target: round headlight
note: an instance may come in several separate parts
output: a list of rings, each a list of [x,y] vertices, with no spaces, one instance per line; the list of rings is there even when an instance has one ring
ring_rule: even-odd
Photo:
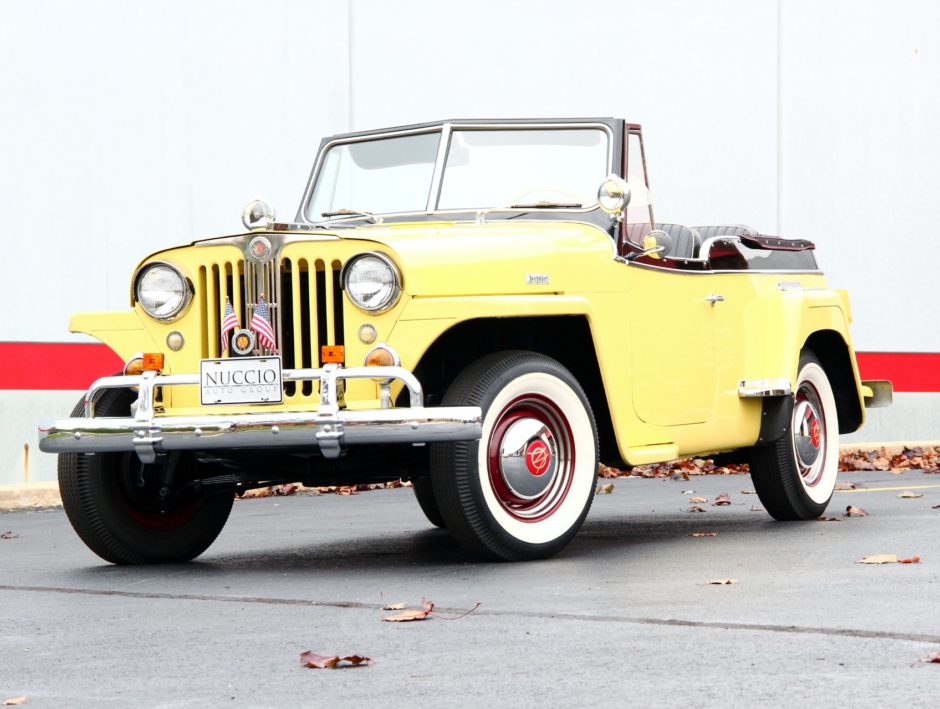
[[[137,276],[135,292],[137,300],[148,315],[160,320],[168,320],[173,318],[177,315],[188,305],[190,298],[190,291],[186,280],[178,270],[166,264],[154,264],[144,268]]]
[[[347,295],[354,305],[363,310],[376,313],[390,309],[397,302],[401,292],[401,280],[398,270],[389,258],[383,254],[375,253],[366,253],[358,256],[347,262],[343,274],[343,287]]]

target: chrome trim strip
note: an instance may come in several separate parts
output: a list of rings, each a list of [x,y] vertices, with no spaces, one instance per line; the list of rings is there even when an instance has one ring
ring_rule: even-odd
[[[442,131],[435,163],[426,209],[426,214],[433,214],[437,207],[443,178],[443,174],[446,157],[450,147],[450,141],[453,128],[451,123],[445,123],[442,127]]]
[[[293,412],[239,415],[160,417],[142,421],[137,418],[103,418],[92,421],[80,418],[58,420],[39,428],[40,449],[46,452],[59,453],[137,452],[142,462],[154,462],[156,454],[176,450],[219,450],[243,448],[309,447],[318,446],[325,458],[337,458],[344,446],[385,443],[406,444],[478,440],[481,436],[481,410],[477,407],[416,408],[380,409],[361,412],[345,410],[327,414]]]
[[[766,269],[732,269],[692,271],[666,266],[662,266],[634,261],[626,261],[626,265],[679,275],[696,276],[709,276],[717,274],[729,274],[750,275],[759,274],[763,275],[776,274],[824,275],[823,270]],[[699,262],[701,259],[675,259],[684,262]]]
[[[342,367],[338,365],[326,365],[318,369],[287,369],[282,372],[283,381],[320,380],[320,402],[317,412],[273,412],[269,410],[249,414],[184,416],[156,416],[153,404],[155,387],[199,384],[199,374],[158,375],[154,371],[132,376],[103,377],[94,383],[85,396],[85,417],[58,420],[39,427],[39,447],[47,453],[135,451],[142,463],[153,463],[158,453],[173,450],[195,450],[297,446],[318,446],[325,458],[337,458],[345,445],[384,443],[423,443],[443,441],[478,440],[481,435],[482,410],[478,407],[423,407],[423,389],[412,372],[400,367]],[[340,409],[338,383],[345,379],[368,379],[400,380],[409,391],[409,407],[354,411]],[[138,399],[131,418],[94,418],[94,397],[102,389],[138,387]]]
[[[766,378],[768,379],[746,380],[741,380],[738,385],[738,396],[741,398],[757,398],[775,396],[787,396],[793,393],[790,381],[784,378]]]

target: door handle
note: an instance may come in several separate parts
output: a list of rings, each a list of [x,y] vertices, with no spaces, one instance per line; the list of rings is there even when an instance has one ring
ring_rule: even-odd
[[[722,302],[726,299],[723,295],[718,294],[709,294],[704,300],[709,303],[714,307],[715,303]]]

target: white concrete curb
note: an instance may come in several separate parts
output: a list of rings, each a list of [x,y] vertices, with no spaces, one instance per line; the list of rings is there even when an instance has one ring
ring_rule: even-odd
[[[34,508],[57,507],[62,504],[57,481],[24,484],[0,485],[0,511]]]

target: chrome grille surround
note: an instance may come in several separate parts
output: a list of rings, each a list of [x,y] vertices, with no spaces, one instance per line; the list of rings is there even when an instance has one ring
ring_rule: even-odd
[[[280,354],[284,369],[321,367],[320,349],[323,345],[344,345],[343,298],[340,277],[343,262],[339,256],[331,253],[330,244],[338,241],[338,237],[265,235],[273,243],[270,252],[265,259],[254,258],[248,246],[259,235],[251,234],[195,244],[200,247],[236,246],[241,256],[229,250],[227,255],[205,259],[198,270],[197,295],[201,295],[200,321],[202,334],[201,357],[205,359],[220,358],[220,331],[226,297],[230,298],[241,327],[248,327],[262,293],[269,307],[278,351],[260,348],[256,354],[266,355]],[[285,403],[316,403],[318,394],[312,381],[287,381],[285,385]],[[292,246],[300,242],[315,242],[301,254]]]

